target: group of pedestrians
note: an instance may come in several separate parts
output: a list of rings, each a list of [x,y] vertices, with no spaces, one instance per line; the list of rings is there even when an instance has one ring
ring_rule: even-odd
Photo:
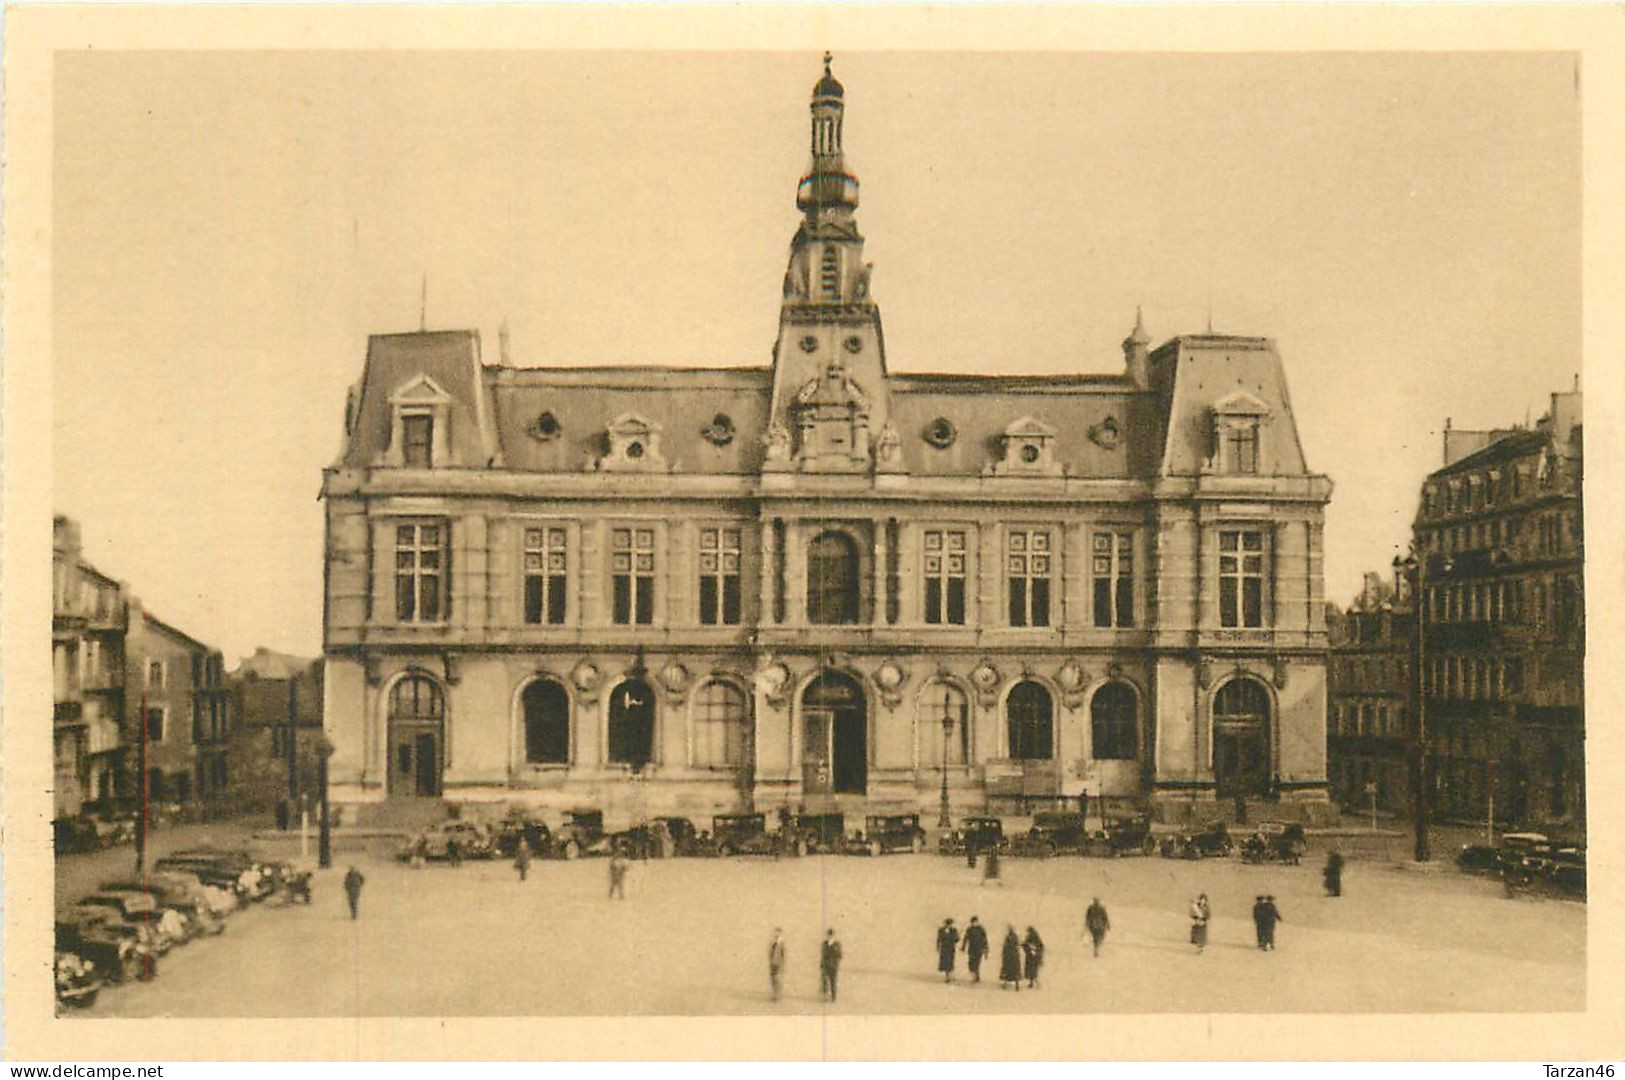
[[[952,982],[958,953],[964,951],[972,982],[979,983],[982,962],[991,951],[988,936],[977,916],[972,916],[962,936],[952,917],[946,918],[937,933],[938,969],[943,975],[945,982]],[[1024,979],[1029,987],[1036,989],[1044,958],[1045,944],[1033,925],[1026,928],[1025,936],[1018,936],[1014,924],[1007,924],[1007,931],[1001,947],[999,978],[1001,989],[1010,987],[1019,992]]]
[[[829,928],[819,948],[820,992],[822,1000],[833,1003],[837,996],[839,970],[843,954],[842,946],[833,928]],[[768,949],[768,964],[771,1000],[778,1001],[782,993],[787,951],[782,928],[775,928]]]

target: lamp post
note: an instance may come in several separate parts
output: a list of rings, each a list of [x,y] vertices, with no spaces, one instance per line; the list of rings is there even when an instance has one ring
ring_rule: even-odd
[[[318,866],[325,869],[332,866],[331,849],[331,833],[328,776],[329,759],[336,748],[324,734],[319,736],[314,748],[317,756],[318,775],[319,821]]]
[[[942,718],[943,742],[941,764],[941,783],[939,817],[938,824],[940,828],[948,829],[953,824],[950,809],[948,781],[948,765],[951,739],[954,723],[951,695],[945,691],[942,704]]]
[[[1425,649],[1426,595],[1425,590],[1426,558],[1419,559],[1413,551],[1392,560],[1396,577],[1401,575],[1410,588],[1413,615],[1411,673],[1408,690],[1411,717],[1410,766],[1414,831],[1414,861],[1427,862],[1431,857],[1428,832],[1429,815],[1428,735],[1426,723],[1423,676]]]

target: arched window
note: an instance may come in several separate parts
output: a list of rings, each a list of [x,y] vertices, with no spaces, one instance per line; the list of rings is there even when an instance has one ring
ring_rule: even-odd
[[[1023,681],[1011,690],[1006,703],[1009,749],[1009,758],[1019,760],[1047,760],[1053,758],[1053,704],[1049,692],[1037,682]]]
[[[570,718],[568,695],[562,685],[550,679],[539,679],[526,686],[521,695],[525,735],[525,760],[533,764],[565,764],[569,762]]]
[[[1138,706],[1137,693],[1131,685],[1115,680],[1103,686],[1095,693],[1091,706],[1092,750],[1094,759],[1133,759],[1137,757],[1138,745]]]
[[[700,687],[694,701],[693,724],[692,763],[699,768],[733,769],[744,764],[746,755],[746,709],[744,696],[734,685],[714,679]]]
[[[919,760],[922,767],[940,768],[944,762],[944,748],[948,766],[961,766],[967,761],[969,740],[969,709],[967,695],[955,685],[941,681],[933,681],[924,688],[918,704],[918,718]]]
[[[1271,788],[1270,697],[1263,684],[1253,678],[1233,678],[1218,689],[1213,702],[1212,764],[1218,794],[1222,799],[1237,795],[1265,795]],[[1360,716],[1356,722],[1368,726],[1368,717]]]
[[[655,700],[654,692],[647,683],[639,679],[631,679],[617,686],[611,696],[608,737],[610,762],[630,765],[634,772],[640,771],[652,758]]]
[[[390,705],[390,718],[395,721],[416,722],[437,722],[444,718],[443,700],[439,687],[429,678],[419,675],[409,675],[396,683],[391,692]]]
[[[1226,683],[1215,696],[1213,710],[1215,722],[1244,722],[1255,723],[1267,721],[1270,710],[1268,694],[1257,681],[1247,678],[1238,678]]]
[[[388,736],[390,747],[389,790],[392,795],[424,796],[440,794],[446,746],[444,736],[445,701],[440,687],[426,675],[410,672],[393,685],[389,696]]]
[[[856,546],[850,538],[840,532],[826,532],[817,536],[808,547],[808,569],[807,606],[809,622],[816,624],[853,624],[859,622],[860,562]]]

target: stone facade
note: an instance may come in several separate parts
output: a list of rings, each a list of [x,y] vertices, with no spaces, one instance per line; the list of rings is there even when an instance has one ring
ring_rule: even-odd
[[[1414,612],[1408,593],[1376,587],[1377,575],[1367,574],[1367,587],[1351,610],[1328,620],[1330,632],[1328,735],[1328,774],[1333,798],[1346,813],[1358,815],[1373,807],[1390,814],[1410,814],[1409,748],[1411,744],[1410,699],[1414,643]]]
[[[859,186],[843,160],[844,89],[827,70],[812,95],[812,163],[796,194],[802,221],[792,242],[771,366],[709,369],[529,368],[484,365],[474,332],[375,335],[347,407],[344,451],[323,477],[327,520],[324,707],[335,801],[355,805],[415,794],[472,803],[602,807],[612,821],[654,813],[830,806],[846,809],[935,807],[945,773],[956,813],[1091,795],[1188,815],[1241,791],[1308,814],[1326,806],[1323,512],[1331,482],[1307,468],[1291,412],[1282,362],[1269,339],[1209,334],[1177,337],[1155,348],[1139,322],[1125,342],[1121,374],[948,376],[891,372],[855,215]]]
[[[72,816],[87,808],[110,806],[122,793],[124,747],[123,738],[126,605],[122,585],[93,568],[83,557],[79,524],[60,514],[53,519],[53,556],[54,816],[60,818]]]
[[[321,734],[321,661],[278,653],[262,647],[244,659],[228,677],[234,720],[231,742],[231,802],[240,809],[266,809],[285,798],[296,810],[303,795],[307,806],[315,804],[317,788],[315,743]]]
[[[1584,829],[1584,650],[1585,646],[1581,394],[1576,391],[1552,394],[1551,410],[1533,428],[1483,432],[1446,431],[1446,464],[1425,479],[1414,529],[1415,550],[1423,555],[1423,687],[1433,811],[1437,817],[1483,820],[1494,806],[1494,818],[1516,823]]]

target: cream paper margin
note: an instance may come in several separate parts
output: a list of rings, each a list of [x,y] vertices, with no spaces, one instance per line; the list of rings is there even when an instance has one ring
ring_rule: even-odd
[[[1612,664],[1622,645],[1621,423],[1625,333],[1625,9],[1598,5],[984,6],[839,6],[473,6],[12,7],[5,26],[3,486],[3,613],[5,1057],[12,1061],[699,1059],[1493,1060],[1618,1060],[1625,1051],[1625,904],[1620,893],[1622,795],[1612,784],[1624,753],[1622,682]],[[1588,732],[1590,879],[1587,1012],[1566,1014],[1072,1016],[976,1017],[616,1018],[57,1020],[51,1015],[49,911],[52,907],[50,673],[51,368],[51,178],[53,54],[58,50],[273,49],[742,49],[849,52],[882,49],[1013,51],[1567,51],[1580,55],[1585,177],[1583,298],[1587,452]]]

